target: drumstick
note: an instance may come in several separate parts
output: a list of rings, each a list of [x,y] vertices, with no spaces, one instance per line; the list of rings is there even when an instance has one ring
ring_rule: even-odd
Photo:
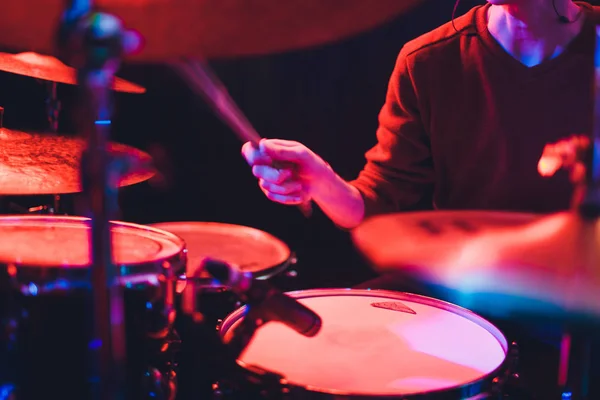
[[[242,142],[250,142],[257,148],[258,148],[261,137],[235,103],[228,93],[227,89],[216,76],[207,64],[198,60],[188,60],[171,64],[187,79],[192,86],[194,92],[202,96],[224,122],[229,126]],[[310,201],[297,206],[307,218],[312,214],[312,206]],[[274,168],[282,168],[282,164],[275,164]]]

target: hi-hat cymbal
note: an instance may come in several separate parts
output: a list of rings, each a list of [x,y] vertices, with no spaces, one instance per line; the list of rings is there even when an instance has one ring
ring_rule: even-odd
[[[83,139],[47,134],[31,133],[0,128],[0,195],[32,195],[77,193],[82,190],[80,179],[80,167],[81,155],[87,144]],[[127,167],[119,182],[119,187],[131,185],[148,180],[155,174],[152,164],[152,160],[149,155],[135,148],[117,143],[110,143],[110,151],[112,156],[122,160]]]
[[[145,49],[134,57],[140,60],[162,61],[183,56],[197,56],[212,58],[265,54],[297,49],[327,43],[356,34],[377,26],[405,12],[424,0],[379,0],[375,1],[355,0],[334,1],[328,0],[287,0],[283,1],[259,0],[95,0],[95,7],[122,18],[126,27],[137,31],[145,37]],[[65,0],[21,0],[3,3],[0,30],[0,44],[19,50],[55,54],[54,38],[60,16],[64,9]]]
[[[389,272],[387,268],[395,269],[398,265],[407,266],[421,266],[426,267],[433,264],[444,263],[455,258],[465,244],[483,232],[500,227],[512,227],[521,225],[534,220],[539,216],[534,214],[481,211],[434,211],[391,214],[372,217],[353,230],[353,240],[357,247],[372,261],[379,272]]]
[[[484,224],[483,229],[469,233],[449,222],[448,214],[436,218],[436,213],[416,215],[382,217],[368,221],[354,232],[355,242],[380,271],[404,273],[424,283],[446,291],[451,300],[472,310],[497,316],[527,315],[552,318],[569,318],[575,316],[600,317],[600,223],[584,221],[577,213],[564,212],[548,216],[533,216],[497,213],[493,216],[501,224]],[[456,221],[473,222],[468,213],[455,215]],[[406,237],[413,232],[414,237]]]
[[[60,83],[73,85],[77,84],[76,70],[66,65],[55,57],[43,55],[32,52],[26,52],[17,54],[0,53],[0,71],[26,76],[38,79]],[[113,89],[118,92],[139,93],[143,93],[146,91],[143,87],[119,78],[115,78]]]

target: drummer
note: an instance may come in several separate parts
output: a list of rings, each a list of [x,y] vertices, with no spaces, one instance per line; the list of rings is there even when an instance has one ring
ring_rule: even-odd
[[[537,173],[538,160],[545,145],[572,135],[592,132],[595,24],[600,22],[600,9],[585,3],[568,0],[488,0],[485,5],[476,6],[464,15],[404,45],[400,51],[390,79],[386,99],[379,115],[376,145],[366,153],[366,164],[355,180],[347,181],[335,173],[327,162],[301,143],[279,139],[263,140],[257,149],[248,142],[243,146],[242,152],[267,197],[275,202],[292,205],[313,200],[335,224],[346,229],[354,228],[369,216],[390,212],[435,209],[481,209],[547,213],[569,209],[573,188],[566,173],[544,178]],[[360,285],[364,287],[407,290],[386,277]],[[290,167],[279,169],[273,168],[273,161],[286,163]]]
[[[387,96],[379,117],[377,144],[366,153],[366,164],[356,180],[348,182],[334,172],[327,162],[301,143],[275,139],[262,141],[258,149],[247,143],[241,149],[266,196],[273,201],[285,204],[298,204],[312,199],[339,227],[354,228],[365,218],[376,214],[427,209],[485,209],[533,212],[551,212],[569,208],[572,188],[565,173],[549,180],[538,176],[536,166],[544,145],[572,134],[591,132],[592,103],[594,24],[600,12],[588,4],[563,0],[488,0],[487,4],[474,7],[464,15],[404,45],[399,54],[389,82]],[[287,161],[292,168],[274,169],[271,161]]]

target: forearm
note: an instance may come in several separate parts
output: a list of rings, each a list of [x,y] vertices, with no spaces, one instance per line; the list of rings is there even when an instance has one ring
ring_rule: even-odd
[[[348,229],[354,228],[362,222],[365,208],[362,196],[356,187],[347,182],[334,172],[331,168],[327,168],[326,172],[317,187],[313,188],[313,199],[327,216],[337,225],[343,228]]]

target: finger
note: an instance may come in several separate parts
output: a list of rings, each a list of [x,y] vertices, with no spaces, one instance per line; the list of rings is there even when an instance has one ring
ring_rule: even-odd
[[[262,152],[257,148],[250,142],[246,142],[242,147],[241,153],[246,160],[248,164],[252,166],[255,165],[269,165],[273,163],[272,158]]]
[[[273,167],[265,165],[256,165],[252,167],[253,176],[276,184],[280,184],[292,177],[292,171],[287,169],[277,169]]]
[[[270,192],[276,194],[285,195],[289,195],[303,192],[303,187],[300,182],[290,181],[284,182],[280,184],[277,184],[260,179],[259,182],[260,187],[265,191]]]
[[[268,199],[282,204],[291,205],[297,205],[305,203],[307,200],[305,194],[301,193],[297,193],[286,195],[277,194],[266,191],[263,188],[263,192]]]
[[[538,172],[541,176],[548,177],[552,176],[559,170],[562,165],[562,161],[560,157],[550,156],[543,156],[539,161],[538,166]]]
[[[308,149],[300,144],[290,145],[292,144],[281,145],[275,140],[264,140],[259,143],[259,148],[262,153],[278,161],[285,161],[297,163],[305,161],[308,156]]]
[[[270,145],[284,147],[290,147],[303,146],[300,142],[288,140],[278,139],[262,139],[261,142],[265,141],[267,145]]]

